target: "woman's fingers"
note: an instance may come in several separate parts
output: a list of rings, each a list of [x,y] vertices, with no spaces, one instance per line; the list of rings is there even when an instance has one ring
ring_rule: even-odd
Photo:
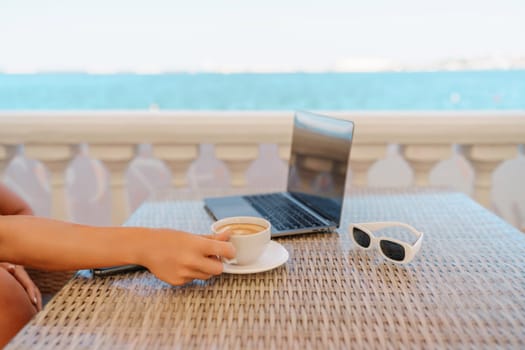
[[[190,282],[196,279],[206,280],[222,272],[222,263],[216,259],[212,258],[203,258],[201,259],[196,259],[194,264],[179,267],[176,271],[172,270],[164,276],[166,278],[160,278],[173,285],[182,285]]]
[[[228,241],[231,235],[231,232],[229,231],[226,231],[216,234],[205,235],[204,237],[214,240],[224,241]]]
[[[224,257],[228,259],[231,259],[235,257],[235,248],[231,242],[223,241],[221,240],[207,239],[202,242],[201,250],[204,256],[213,256]]]
[[[205,273],[200,271],[194,271],[192,275],[191,280],[198,279],[203,280],[207,280],[215,275]]]
[[[223,272],[223,262],[216,257],[212,256],[211,257],[205,258],[205,260],[201,262],[193,268],[190,273],[192,279],[197,279],[206,280],[214,276],[219,275]]]
[[[0,262],[0,267],[3,268],[12,274],[14,270],[15,266],[14,264],[6,262]]]
[[[35,284],[31,279],[25,270],[22,266],[17,266],[16,271],[15,277],[19,280],[26,290],[31,300],[39,312],[42,307],[42,302],[40,292],[38,288]]]
[[[40,311],[42,310],[43,306],[42,296],[40,291],[38,287],[36,287],[36,291],[37,305],[37,310]]]
[[[35,284],[31,279],[23,267],[18,265],[9,264],[7,269],[24,288],[26,291],[30,300],[39,312],[42,308],[42,303],[41,296],[40,292]]]
[[[194,273],[199,273],[208,276],[218,275],[222,273],[223,269],[223,264],[221,258],[213,255],[209,256],[195,256],[187,261],[187,263],[181,266],[177,272],[188,277],[199,278],[203,277],[199,275],[201,277],[194,276]]]
[[[207,257],[201,262],[200,262],[198,266],[195,267],[195,269],[205,274],[210,275],[218,275],[222,273],[223,271],[223,262],[214,257]]]

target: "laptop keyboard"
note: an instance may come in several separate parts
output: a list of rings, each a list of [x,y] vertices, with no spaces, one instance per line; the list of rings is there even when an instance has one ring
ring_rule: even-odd
[[[297,229],[307,227],[323,226],[324,224],[313,216],[305,211],[300,207],[284,195],[277,193],[271,194],[243,196],[265,219],[269,220],[276,229],[280,231]]]

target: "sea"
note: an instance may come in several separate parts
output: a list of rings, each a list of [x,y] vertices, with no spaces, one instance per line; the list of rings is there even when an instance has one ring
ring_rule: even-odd
[[[365,111],[406,110],[525,110],[525,70],[488,70],[482,71],[387,72],[359,73],[217,73],[114,74],[56,73],[22,74],[0,74],[0,111],[29,110],[265,110],[361,110]]]

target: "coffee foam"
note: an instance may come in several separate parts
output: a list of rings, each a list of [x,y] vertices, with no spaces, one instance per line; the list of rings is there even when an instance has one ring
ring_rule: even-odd
[[[266,229],[266,227],[261,225],[250,223],[232,223],[230,224],[226,224],[218,228],[216,232],[220,233],[228,231],[235,235],[246,235],[258,233]]]

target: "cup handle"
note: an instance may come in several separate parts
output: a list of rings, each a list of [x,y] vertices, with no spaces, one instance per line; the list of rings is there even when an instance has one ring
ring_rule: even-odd
[[[233,264],[237,264],[237,260],[236,258],[230,259],[229,259],[222,257],[223,264],[224,263],[231,265]]]

